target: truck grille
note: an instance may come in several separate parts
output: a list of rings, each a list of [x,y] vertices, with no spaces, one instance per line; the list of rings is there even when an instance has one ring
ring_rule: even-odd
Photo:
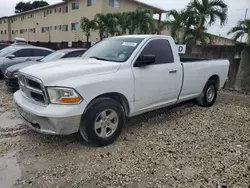
[[[23,75],[19,75],[18,79],[19,83],[19,86],[22,93],[25,97],[31,100],[36,101],[40,103],[46,104],[47,102],[46,96],[45,92],[43,88],[44,88],[41,81],[35,78],[29,76]]]

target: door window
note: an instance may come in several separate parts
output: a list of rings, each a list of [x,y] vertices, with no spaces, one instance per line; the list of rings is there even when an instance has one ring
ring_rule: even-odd
[[[15,56],[16,57],[31,57],[32,55],[31,49],[21,49],[13,53]]]
[[[37,57],[43,57],[48,55],[52,53],[52,52],[47,50],[41,49],[32,49],[32,56]]]
[[[151,41],[146,45],[146,46],[141,53],[141,57],[143,55],[155,55],[156,60],[155,64],[171,63],[175,62],[174,61],[172,50],[169,42],[165,39],[156,39]]]

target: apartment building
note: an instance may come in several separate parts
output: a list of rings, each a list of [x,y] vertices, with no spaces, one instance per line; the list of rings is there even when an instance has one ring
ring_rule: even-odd
[[[140,7],[147,8],[151,10],[156,14],[160,15],[165,12],[165,10],[140,2],[136,0],[63,0],[62,2],[22,13],[14,15],[8,17],[4,17],[0,18],[0,41],[12,41],[16,37],[20,37],[24,38],[28,41],[36,42],[34,41],[46,42],[51,41],[51,42],[74,41],[86,41],[86,38],[83,32],[81,31],[79,23],[82,16],[84,16],[92,20],[97,13],[109,13],[118,12],[131,11],[135,10]],[[99,40],[99,37],[97,31],[91,33],[90,41],[94,42]]]

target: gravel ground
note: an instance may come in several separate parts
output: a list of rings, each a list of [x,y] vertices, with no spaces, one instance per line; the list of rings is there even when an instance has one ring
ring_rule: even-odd
[[[155,111],[130,119],[123,133],[115,143],[106,147],[96,148],[85,143],[78,134],[67,136],[52,136],[42,135],[29,130],[23,125],[16,114],[11,93],[6,90],[0,80],[0,178],[0,187],[74,187],[79,188],[115,187],[142,188],[151,187],[155,188],[168,187],[189,187],[196,188],[219,187],[250,188],[250,96],[222,90],[215,105],[210,108],[201,108],[191,102],[181,104],[176,107]]]

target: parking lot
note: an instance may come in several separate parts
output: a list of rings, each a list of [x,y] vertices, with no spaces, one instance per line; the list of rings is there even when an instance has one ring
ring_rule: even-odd
[[[67,136],[51,136],[39,134],[29,130],[24,126],[16,113],[11,92],[6,90],[2,80],[0,80],[0,166],[0,187],[85,187],[129,187],[133,188],[140,187],[220,187],[224,185],[230,187],[245,188],[250,186],[250,96],[222,90],[215,105],[210,108],[202,108],[191,102],[181,104],[176,107],[159,110],[130,119],[127,126],[118,140],[110,146],[97,148],[85,143],[78,134]]]

